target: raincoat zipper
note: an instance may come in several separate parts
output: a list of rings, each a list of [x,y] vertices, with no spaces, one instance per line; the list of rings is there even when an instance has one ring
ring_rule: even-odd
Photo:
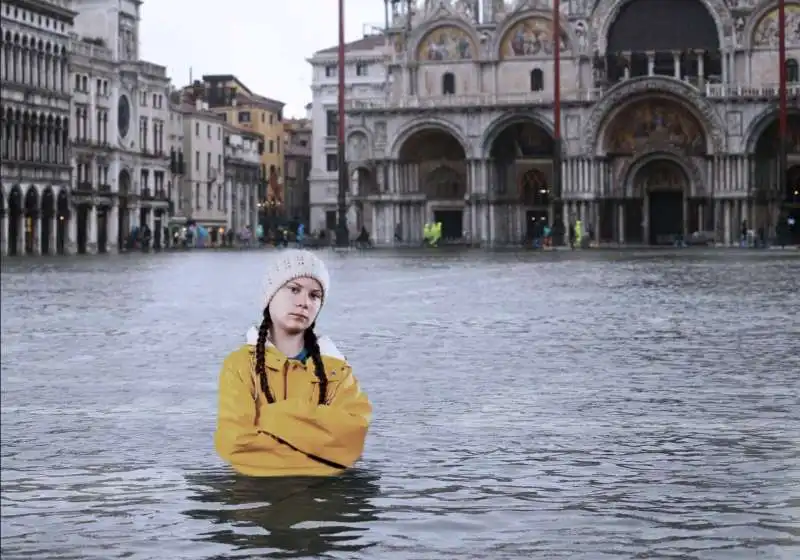
[[[288,400],[288,378],[289,366],[289,362],[287,359],[284,363],[283,368],[284,393],[284,400]]]

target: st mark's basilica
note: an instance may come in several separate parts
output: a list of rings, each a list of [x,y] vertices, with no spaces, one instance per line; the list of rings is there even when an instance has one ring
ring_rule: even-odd
[[[518,243],[526,239],[537,220],[566,224],[580,218],[598,242],[663,243],[680,234],[706,233],[719,243],[734,244],[743,223],[773,232],[778,221],[800,212],[800,3],[786,0],[786,28],[789,122],[788,168],[785,185],[778,185],[778,103],[779,85],[777,1],[741,0],[563,0],[561,4],[561,143],[554,142],[554,73],[552,5],[544,0],[429,0],[418,2],[388,2],[389,77],[384,96],[347,102],[347,160],[355,183],[350,193],[361,223],[369,227],[378,243],[390,243],[396,235],[409,242],[421,240],[424,222],[442,221],[444,237],[465,239],[483,245]],[[561,164],[561,183],[554,182],[554,161]]]

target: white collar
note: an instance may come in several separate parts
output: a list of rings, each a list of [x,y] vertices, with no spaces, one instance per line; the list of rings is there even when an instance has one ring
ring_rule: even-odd
[[[322,336],[318,338],[321,355],[344,361],[347,360],[330,338],[326,336]],[[258,330],[254,325],[248,329],[246,336],[246,343],[250,346],[256,346],[258,342]]]

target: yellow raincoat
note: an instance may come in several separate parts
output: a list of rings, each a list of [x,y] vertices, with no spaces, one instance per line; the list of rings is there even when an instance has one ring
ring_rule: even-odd
[[[362,454],[371,416],[371,403],[362,391],[349,365],[330,339],[322,337],[319,342],[328,377],[328,404],[320,406],[317,380],[312,360],[300,361],[288,358],[270,344],[266,349],[266,369],[270,390],[277,402],[269,404],[256,377],[254,365],[257,332],[252,328],[248,334],[248,344],[233,352],[225,359],[220,376],[218,421],[215,437],[215,447],[219,455],[239,473],[250,476],[324,476],[335,475],[352,466]]]

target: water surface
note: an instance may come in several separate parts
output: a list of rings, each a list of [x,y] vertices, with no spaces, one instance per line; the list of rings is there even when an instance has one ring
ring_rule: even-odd
[[[2,550],[3,560],[263,558],[267,557],[412,559],[800,558],[800,319],[800,260],[793,252],[689,251],[530,253],[456,252],[327,254],[334,283],[320,322],[347,355],[374,404],[375,416],[363,462],[341,479],[271,481],[234,477],[213,453],[216,380],[223,355],[243,342],[247,327],[258,320],[264,252],[211,252],[40,260],[5,260],[2,269]]]

